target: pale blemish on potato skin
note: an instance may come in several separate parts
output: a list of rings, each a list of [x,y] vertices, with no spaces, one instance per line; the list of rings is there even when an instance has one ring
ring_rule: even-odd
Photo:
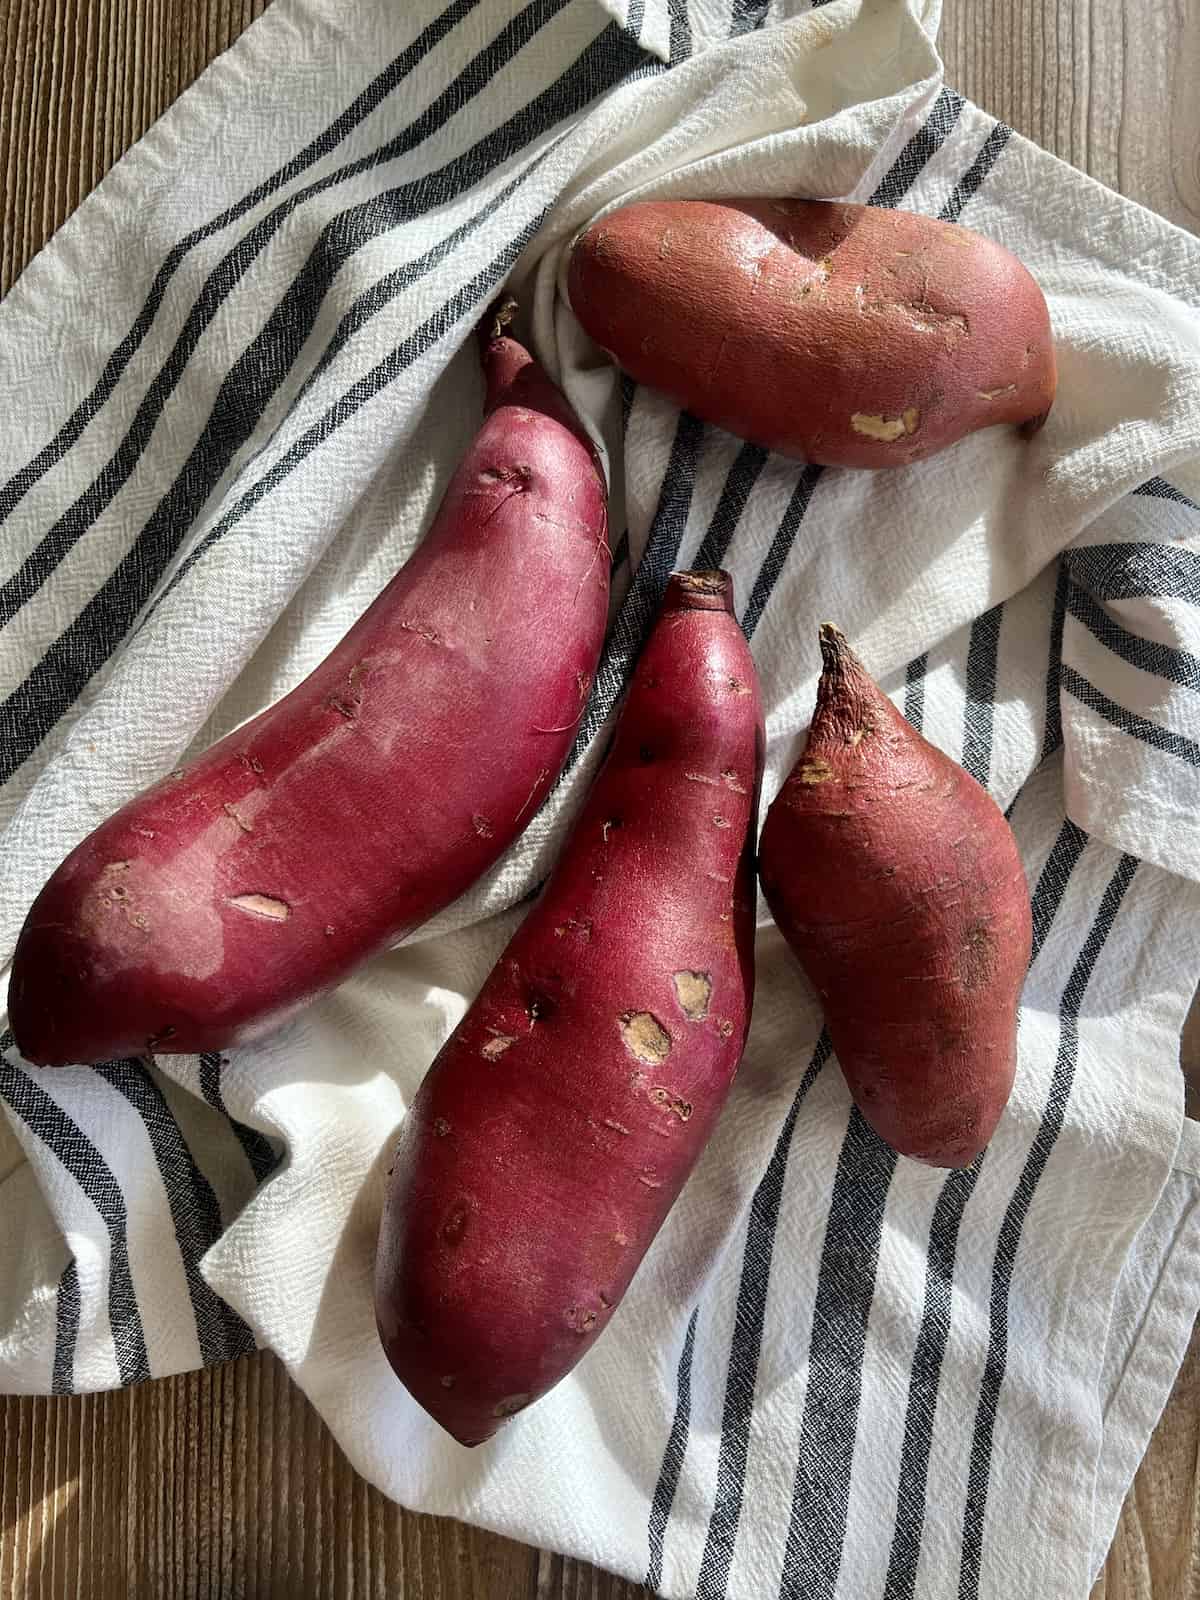
[[[618,1024],[625,1046],[636,1059],[651,1065],[660,1065],[668,1058],[672,1047],[670,1035],[658,1020],[650,1012],[627,1012],[618,1019]]]
[[[287,921],[291,914],[291,908],[288,903],[280,899],[259,893],[249,893],[229,898],[227,903],[234,908],[249,915],[266,921],[279,922]]]
[[[696,1022],[701,1021],[707,1016],[712,994],[712,980],[710,974],[703,971],[681,970],[672,975],[678,1004],[685,1017],[690,1021]]]
[[[850,420],[852,430],[862,435],[888,444],[915,432],[920,422],[920,413],[917,407],[908,407],[897,417],[857,412],[852,414]]]
[[[798,777],[801,784],[805,786],[812,786],[821,784],[830,780],[833,776],[832,770],[827,762],[820,758],[808,758],[802,762],[798,769]]]

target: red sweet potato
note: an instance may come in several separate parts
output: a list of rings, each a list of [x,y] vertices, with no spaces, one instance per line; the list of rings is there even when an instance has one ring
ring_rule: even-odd
[[[1037,284],[1022,264],[1003,247],[967,229],[913,213],[851,204],[797,200],[649,201],[630,204],[597,221],[575,242],[569,266],[569,302],[586,331],[635,379],[665,393],[683,408],[760,445],[817,463],[868,468],[902,465],[921,459],[992,423],[1022,423],[1032,432],[1044,421],[1055,392],[1056,368],[1047,307]]]
[[[261,1032],[445,907],[490,867],[534,815],[565,759],[589,690],[604,632],[608,587],[605,486],[590,441],[563,397],[519,343],[501,334],[499,321],[481,340],[487,387],[486,418],[418,550],[322,664],[291,693],[195,761],[134,799],[80,844],[53,875],[32,906],[17,947],[10,990],[10,1022],[25,1058],[40,1064],[84,1063],[147,1051],[194,1052],[232,1046]]]
[[[547,887],[428,1073],[401,1127],[379,1243],[375,1302],[383,1347],[396,1373],[423,1407],[463,1444],[477,1444],[566,1375],[603,1331],[713,1129],[742,1053],[752,1006],[754,921],[753,850],[762,744],[762,714],[753,663],[735,618],[728,575],[697,573],[672,576],[659,619],[642,654],[613,745]]]
[[[1031,906],[1023,868],[1010,827],[991,797],[964,769],[922,738],[879,690],[835,627],[820,630],[824,667],[806,749],[769,810],[760,842],[760,877],[773,917],[820,995],[832,1044],[860,1112],[877,1133],[900,1152],[935,1166],[967,1166],[989,1141],[1010,1094],[1015,1066],[1017,1007],[1031,948]]]

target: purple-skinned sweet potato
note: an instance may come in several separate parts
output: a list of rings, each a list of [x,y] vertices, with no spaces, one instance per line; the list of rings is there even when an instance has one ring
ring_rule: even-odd
[[[200,1052],[236,1045],[266,1030],[449,904],[493,864],[534,815],[562,766],[588,695],[606,623],[609,572],[605,483],[593,447],[567,402],[521,345],[501,332],[503,313],[480,334],[487,393],[485,419],[416,552],[327,658],[290,694],[103,822],[57,869],[30,910],[15,952],[9,1016],[20,1050],[34,1064],[69,1064],[155,1051]]]
[[[875,1131],[901,1153],[935,1166],[964,1167],[987,1145],[1010,1095],[1016,1063],[1017,1009],[1031,948],[1031,906],[1023,865],[1010,826],[992,798],[966,770],[924,739],[883,695],[836,627],[820,629],[824,665],[813,719],[803,754],[768,810],[760,843],[760,877],[773,917],[820,996],[832,1045],[859,1110]]]
[[[402,1124],[376,1257],[376,1310],[383,1347],[397,1375],[426,1410],[461,1443],[476,1445],[565,1376],[603,1332],[714,1127],[740,1059],[750,1020],[754,946],[753,850],[763,738],[760,698],[748,647],[732,611],[732,583],[724,573],[675,574],[639,662],[613,744],[547,886],[425,1078]]]

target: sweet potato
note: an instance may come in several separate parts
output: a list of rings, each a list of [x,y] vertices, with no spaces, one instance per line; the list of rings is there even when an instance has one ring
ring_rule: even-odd
[[[19,938],[10,990],[10,1022],[25,1058],[40,1064],[82,1063],[148,1051],[194,1052],[235,1045],[266,1029],[454,900],[492,864],[534,815],[566,756],[586,700],[602,641],[608,590],[606,489],[592,446],[563,397],[519,343],[501,333],[499,319],[480,341],[487,384],[486,418],[418,550],[322,664],[286,697],[117,812],[74,850],[38,895]]]
[[[992,423],[1020,423],[1032,432],[1045,420],[1055,392],[1055,360],[1046,302],[1028,270],[1003,247],[967,229],[913,213],[842,203],[796,200],[652,201],[629,204],[593,224],[574,244],[568,275],[570,305],[587,332],[635,379],[667,394],[680,406],[759,445],[818,463],[867,469],[902,465],[921,459]]]
[[[968,1165],[989,1141],[1010,1094],[1015,1068],[1017,1005],[1031,949],[1031,900],[1010,826],[989,795],[964,769],[918,735],[875,685],[840,633],[828,624],[821,629],[823,672],[805,751],[768,811],[760,843],[760,877],[773,917],[820,995],[833,1045],[857,1106],[868,1123],[899,1152],[935,1166]]]
[[[394,1370],[420,1404],[462,1444],[477,1444],[565,1376],[603,1331],[712,1130],[742,1054],[752,1006],[754,921],[753,848],[762,744],[762,716],[754,668],[733,612],[727,574],[673,575],[658,621],[641,657],[613,745],[547,887],[431,1068],[401,1126],[379,1243],[375,1301],[381,1340]]]

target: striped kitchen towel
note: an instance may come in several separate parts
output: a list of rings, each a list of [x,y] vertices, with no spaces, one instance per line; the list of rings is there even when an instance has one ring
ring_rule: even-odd
[[[278,1351],[357,1467],[396,1499],[569,1551],[698,1600],[1084,1597],[1182,1356],[1200,1298],[1200,1139],[1184,1117],[1178,1041],[1200,955],[1200,245],[1042,153],[943,86],[933,0],[414,0],[277,0],[83,204],[0,307],[0,626],[0,960],[40,883],[67,850],[118,803],[281,693],[316,663],[413,548],[479,413],[471,325],[505,281],[517,287],[535,345],[604,442],[619,538],[606,654],[568,771],[517,849],[435,924],[269,1038],[232,1055],[41,1072],[22,1064],[6,1033],[0,1074],[0,1386],[30,1392],[98,1389],[217,1361],[263,1343]],[[895,1158],[852,1110],[810,990],[764,915],[755,1023],[739,1082],[715,1137],[609,1330],[572,1377],[491,1443],[469,1454],[438,1433],[392,1378],[375,1341],[369,1284],[383,1173],[407,1102],[545,873],[590,774],[668,572],[694,564],[730,568],[769,706],[767,800],[796,756],[814,696],[818,621],[836,617],[911,720],[984,782],[1009,813],[1029,872],[1035,932],[1013,1102],[983,1159],[950,1175]],[[632,195],[836,195],[958,219],[1016,250],[1045,288],[1060,349],[1060,401],[1034,442],[991,429],[913,468],[876,475],[810,468],[741,443],[617,377],[574,322],[561,291],[566,246],[586,221]]]

